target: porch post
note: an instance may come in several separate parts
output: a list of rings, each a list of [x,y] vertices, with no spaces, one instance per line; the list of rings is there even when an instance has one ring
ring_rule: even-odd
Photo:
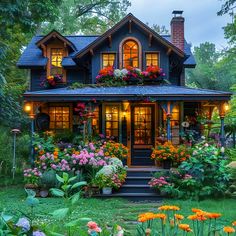
[[[225,147],[225,137],[224,122],[224,116],[220,116],[221,125],[220,132],[220,138],[221,146],[224,147]]]
[[[171,127],[170,123],[171,115],[169,114],[167,114],[167,141],[171,141]]]
[[[33,143],[35,128],[35,124],[34,115],[31,115],[30,120],[31,118],[31,136],[30,147],[31,151],[30,154],[30,161],[32,168],[34,165],[34,154],[35,154],[34,150]]]
[[[170,122],[171,118],[171,106],[170,102],[167,102],[167,114],[166,112],[167,118],[167,141],[171,141],[171,126]]]
[[[222,147],[225,147],[225,133],[224,126],[225,110],[225,105],[224,103],[220,103],[219,105],[219,109],[220,123],[220,142]]]

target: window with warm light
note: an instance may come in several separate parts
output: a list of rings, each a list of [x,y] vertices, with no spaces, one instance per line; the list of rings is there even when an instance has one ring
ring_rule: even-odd
[[[63,49],[61,48],[52,48],[51,51],[51,73],[49,74],[54,75],[58,75],[63,76],[62,60],[63,58]]]
[[[70,107],[62,106],[64,107],[58,106],[54,107],[49,107],[50,125],[50,129],[55,130],[69,129],[70,127]]]
[[[133,40],[127,40],[123,45],[123,68],[125,68],[131,66],[137,68],[139,67],[139,46],[137,42]]]
[[[159,66],[159,53],[146,53],[146,67],[151,66]]]
[[[118,106],[108,105],[105,108],[105,128],[106,136],[109,137],[113,137],[115,141],[118,141],[119,139],[119,108]]]
[[[114,67],[115,65],[115,58],[116,54],[114,53],[103,53],[102,56],[102,68],[110,67],[110,66]]]

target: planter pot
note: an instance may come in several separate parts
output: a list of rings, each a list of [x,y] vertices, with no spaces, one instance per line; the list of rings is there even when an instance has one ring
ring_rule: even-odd
[[[145,83],[155,83],[159,82],[159,83],[163,81],[164,80],[160,77],[154,79],[148,78],[144,78],[143,81]]]
[[[133,77],[132,77],[128,79],[127,82],[129,84],[136,84],[142,82],[142,79]]]
[[[163,170],[164,169],[170,169],[172,165],[172,161],[170,160],[164,160],[162,163]]]
[[[40,196],[40,197],[44,198],[48,197],[49,193],[49,191],[45,189],[46,190],[40,190],[39,194]]]
[[[106,187],[102,188],[102,194],[104,195],[108,195],[112,194],[112,188],[110,187]]]

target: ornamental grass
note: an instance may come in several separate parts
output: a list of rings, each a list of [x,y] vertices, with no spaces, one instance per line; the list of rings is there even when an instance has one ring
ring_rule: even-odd
[[[140,236],[154,235],[157,236],[185,236],[189,235],[200,236],[218,236],[229,235],[236,236],[236,221],[232,222],[232,226],[224,226],[220,224],[219,219],[223,215],[216,212],[207,212],[197,208],[192,209],[193,215],[185,216],[179,213],[180,207],[173,205],[161,205],[156,213],[152,212],[141,213],[138,217],[137,235]]]

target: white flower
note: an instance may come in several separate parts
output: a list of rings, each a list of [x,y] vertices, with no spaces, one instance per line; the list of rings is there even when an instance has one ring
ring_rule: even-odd
[[[223,147],[221,147],[221,153],[224,153],[225,152],[225,148]]]
[[[115,174],[116,168],[116,167],[112,165],[106,165],[108,166],[103,166],[103,168],[97,172],[96,177],[98,177],[100,175],[111,176],[114,172]]]
[[[207,147],[210,145],[207,143],[205,143],[204,146]]]
[[[128,71],[128,70],[124,68],[124,69],[121,70],[122,75],[125,76],[127,75]]]
[[[118,69],[115,69],[114,72],[114,76],[117,77],[122,77],[122,71]]]
[[[206,139],[205,136],[201,136],[201,139],[205,140]]]
[[[118,166],[119,167],[123,167],[123,164],[121,160],[115,157],[116,158],[110,158],[109,163],[109,165]]]

